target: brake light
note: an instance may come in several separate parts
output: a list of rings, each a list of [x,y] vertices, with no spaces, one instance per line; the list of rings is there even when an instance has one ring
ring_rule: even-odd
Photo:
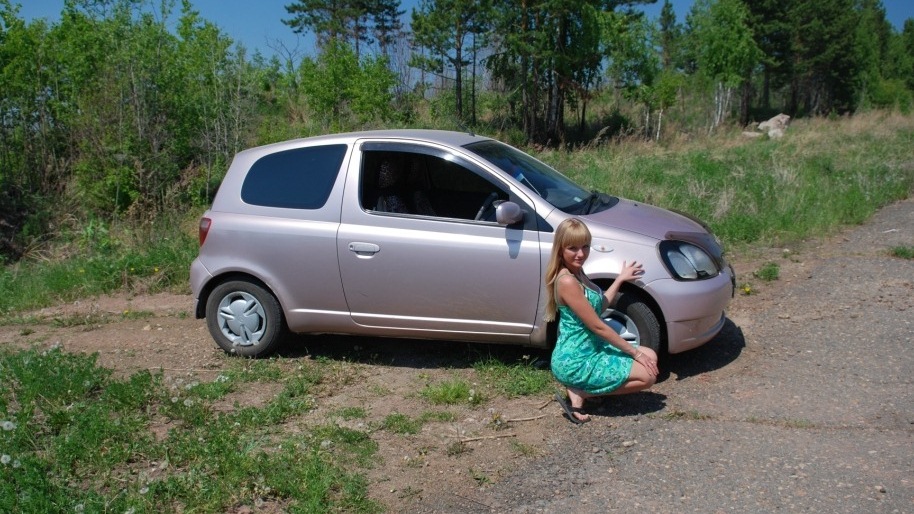
[[[198,234],[199,240],[199,244],[201,247],[204,243],[209,230],[211,226],[211,218],[204,217],[200,219]]]

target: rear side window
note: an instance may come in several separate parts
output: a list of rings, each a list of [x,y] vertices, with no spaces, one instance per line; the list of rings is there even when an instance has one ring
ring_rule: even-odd
[[[241,199],[248,204],[272,207],[300,209],[319,209],[325,204],[339,172],[347,149],[347,145],[339,144],[301,148],[279,152],[262,157],[253,164],[244,181],[241,191]]]

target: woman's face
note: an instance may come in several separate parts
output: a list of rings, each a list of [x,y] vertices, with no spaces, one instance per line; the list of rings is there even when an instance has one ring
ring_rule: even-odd
[[[568,245],[563,248],[563,261],[566,267],[575,272],[581,269],[589,255],[590,249],[590,244],[581,244],[579,245]]]

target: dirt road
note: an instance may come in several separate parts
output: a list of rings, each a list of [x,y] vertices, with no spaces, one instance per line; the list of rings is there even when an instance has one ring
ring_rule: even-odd
[[[835,237],[755,257],[732,256],[741,283],[752,282],[754,294],[735,297],[724,333],[706,346],[664,361],[665,376],[652,392],[607,402],[592,422],[578,427],[565,421],[550,396],[511,398],[493,396],[480,406],[453,407],[457,422],[427,422],[420,434],[409,436],[373,431],[379,446],[379,464],[369,471],[370,494],[394,512],[610,512],[648,509],[653,512],[914,512],[914,406],[912,328],[914,317],[914,261],[889,257],[889,247],[914,244],[914,199],[885,208],[871,222]],[[60,346],[69,351],[99,352],[99,363],[125,375],[140,369],[161,370],[168,380],[213,380],[221,370],[238,362],[215,348],[202,321],[190,317],[191,298],[185,294],[91,299],[36,312],[42,323],[0,326],[0,344]],[[326,384],[315,392],[317,409],[284,425],[285,430],[304,430],[310,425],[336,419],[333,414],[348,406],[368,406],[369,418],[360,423],[375,423],[392,413],[416,415],[431,408],[415,393],[427,384],[458,379],[476,383],[481,380],[470,364],[482,354],[495,351],[508,360],[520,358],[530,350],[473,345],[311,336],[282,352],[280,362],[293,370],[320,355],[330,367]],[[274,392],[264,386],[238,393],[225,404],[259,405]],[[780,280],[765,284],[750,274],[768,260],[781,266]],[[454,441],[467,441],[462,452],[451,452]]]
[[[565,427],[550,438],[548,456],[531,462],[472,500],[450,497],[421,510],[441,512],[758,512],[899,513],[914,512],[914,338],[914,261],[889,257],[888,248],[914,245],[914,199],[885,208],[870,222],[829,240],[813,242],[778,257],[782,277],[754,298],[738,298],[730,315],[733,324],[708,346],[668,361],[669,377],[649,394],[606,405],[607,418],[581,427]]]

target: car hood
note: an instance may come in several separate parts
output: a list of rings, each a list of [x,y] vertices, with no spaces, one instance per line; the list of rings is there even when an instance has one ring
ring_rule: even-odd
[[[620,198],[613,206],[600,212],[584,216],[595,237],[604,237],[614,229],[620,229],[659,240],[674,238],[679,239],[704,239],[710,235],[705,227],[700,223],[684,215],[657,207],[642,203]],[[605,229],[594,225],[604,225]]]

